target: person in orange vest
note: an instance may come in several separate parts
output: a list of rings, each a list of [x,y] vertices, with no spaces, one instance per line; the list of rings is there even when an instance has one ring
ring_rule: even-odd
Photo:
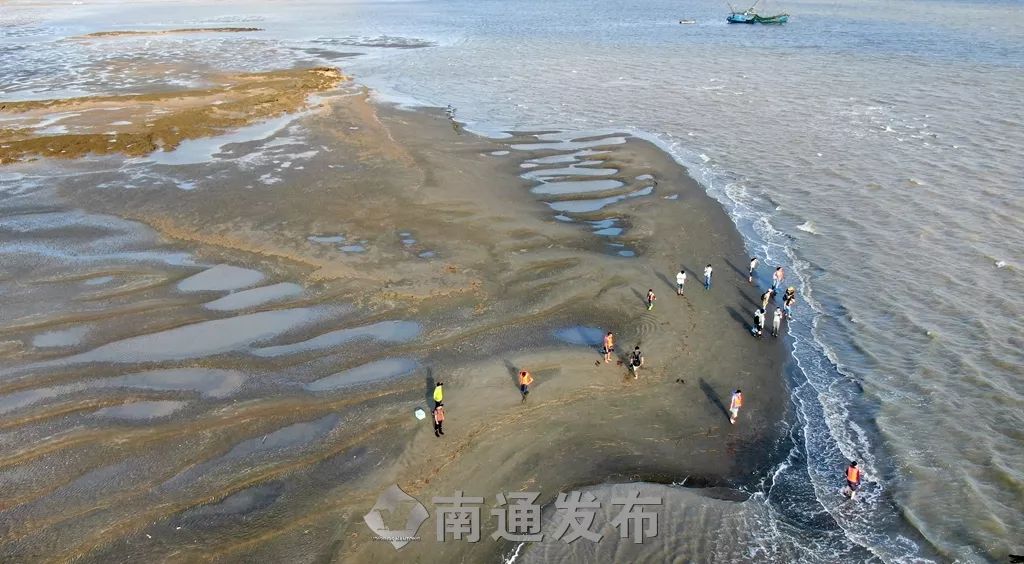
[[[612,354],[614,350],[614,338],[613,334],[610,330],[604,338],[603,344],[604,362],[609,364],[611,361]]]
[[[529,385],[533,383],[534,380],[531,374],[527,370],[522,370],[519,374],[519,380],[520,390],[522,397],[522,401],[525,402],[529,393]]]
[[[443,404],[438,403],[435,408],[433,412],[434,424],[434,430],[435,436],[439,437],[444,434],[442,427],[445,417]]]
[[[732,394],[730,403],[729,412],[730,423],[734,425],[738,417],[738,413],[743,404],[743,397],[740,389],[736,389],[734,393]]]
[[[846,488],[844,488],[843,493],[852,500],[854,500],[861,481],[861,473],[856,461],[851,461],[850,464],[846,470]]]

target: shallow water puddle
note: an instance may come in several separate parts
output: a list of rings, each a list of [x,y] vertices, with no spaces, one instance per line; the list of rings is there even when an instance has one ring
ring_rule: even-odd
[[[79,344],[84,336],[88,333],[88,327],[82,326],[62,330],[58,330],[46,332],[35,336],[32,340],[32,346],[38,348],[61,347],[67,347]]]
[[[101,276],[99,277],[91,278],[83,281],[82,284],[90,286],[94,286],[103,285],[108,283],[114,280],[114,276]]]
[[[410,359],[400,358],[390,358],[369,363],[319,379],[304,386],[308,391],[323,391],[399,377],[408,375],[415,371],[419,366],[417,362]]]
[[[227,397],[238,391],[247,377],[244,373],[232,370],[200,368],[178,368],[172,369],[155,370],[53,387],[25,390],[0,396],[0,415],[49,399],[84,391],[112,388],[129,388],[150,390],[199,392],[203,398],[222,398]]]
[[[59,396],[63,392],[58,388],[42,388],[20,391],[0,397],[0,415],[41,401]]]
[[[247,377],[244,373],[235,370],[202,368],[175,368],[147,371],[109,378],[83,385],[83,387],[97,388],[106,387],[122,387],[168,391],[195,391],[208,398],[223,398],[231,395],[240,389]]]
[[[185,406],[188,402],[167,400],[168,401],[149,401],[137,402],[105,408],[94,412],[95,416],[118,419],[137,420],[143,420],[154,419],[168,416],[176,412]]]
[[[578,325],[570,327],[554,330],[553,334],[555,338],[562,341],[573,345],[590,346],[594,346],[602,344],[605,331],[595,327]]]
[[[326,436],[337,424],[340,420],[340,415],[332,414],[313,421],[298,423],[287,426],[264,436],[242,441],[221,458],[225,460],[244,457],[252,454],[295,447],[311,443]]]
[[[597,211],[607,206],[623,200],[627,196],[616,196],[599,199],[575,200],[571,200],[552,202],[546,203],[552,210],[565,213],[587,213]]]
[[[202,139],[193,139],[182,141],[177,148],[171,151],[157,151],[138,161],[164,165],[182,165],[197,164],[211,161],[229,145],[266,139],[283,129],[290,123],[303,115],[303,113],[286,115],[259,123],[243,127],[226,134]]]
[[[329,244],[340,243],[346,241],[346,236],[342,234],[335,235],[312,235],[306,238],[309,241],[322,244]]]
[[[618,226],[619,218],[608,218],[608,219],[586,222],[594,228],[593,234],[600,236],[612,237],[620,235],[624,232],[624,228]]]
[[[600,139],[585,141],[565,141],[541,143],[514,144],[510,146],[513,150],[528,151],[550,150],[573,151],[582,149],[612,145],[617,145],[626,143],[626,137],[615,136]]]
[[[557,195],[580,194],[594,192],[602,192],[615,189],[624,186],[622,182],[610,179],[604,179],[600,180],[591,180],[569,181],[547,182],[534,187],[530,191],[535,194],[550,195]]]
[[[399,232],[398,235],[403,246],[408,247],[415,245],[418,241],[416,240],[411,232]]]
[[[222,515],[243,514],[258,510],[270,505],[279,497],[283,490],[283,485],[279,482],[257,486],[240,491],[225,498],[217,503],[198,507],[185,512],[182,516],[189,517],[200,517],[208,515]]]
[[[255,343],[266,341],[290,331],[315,322],[323,318],[328,310],[321,308],[294,308],[249,314],[223,319],[200,322],[172,329],[116,341],[80,354],[24,366],[2,373],[23,372],[47,367],[72,365],[93,362],[128,363],[153,362],[199,358],[245,349]]]
[[[264,276],[261,272],[249,269],[224,264],[220,264],[180,281],[177,286],[179,291],[188,292],[213,291],[224,291],[235,290],[255,285],[263,280]]]
[[[203,306],[209,310],[221,311],[233,311],[262,305],[302,294],[303,290],[302,286],[292,283],[279,283],[273,285],[260,287],[233,293],[208,303]]]
[[[265,456],[276,451],[297,451],[324,438],[337,426],[342,418],[337,414],[331,414],[315,420],[292,424],[267,434],[247,439],[237,444],[227,453],[217,458],[185,469],[161,485],[160,489],[176,489],[209,477],[220,471],[230,472],[232,467],[237,467],[237,461],[252,456]]]
[[[547,177],[572,176],[607,176],[615,174],[619,171],[613,168],[588,168],[586,164],[600,164],[600,161],[587,161],[577,166],[573,166],[560,168],[534,169],[521,175],[521,177],[529,179],[541,179]]]
[[[559,164],[575,162],[583,158],[598,155],[607,154],[607,151],[601,151],[584,150],[566,154],[561,154],[530,159],[524,162],[538,165],[549,164]]]
[[[252,349],[251,353],[257,356],[268,357],[306,352],[339,346],[356,340],[369,339],[377,341],[392,343],[402,343],[407,342],[419,335],[421,328],[419,323],[407,321],[384,321],[375,324],[359,327],[343,329],[329,332],[307,340],[287,345],[272,346]]]

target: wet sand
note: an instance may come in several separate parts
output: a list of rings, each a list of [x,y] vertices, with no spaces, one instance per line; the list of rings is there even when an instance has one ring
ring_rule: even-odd
[[[270,164],[251,158],[262,146],[282,146],[291,127],[256,143],[222,147],[222,160],[152,169],[198,182],[186,191],[155,181],[128,190],[125,169],[105,168],[56,180],[53,190],[0,201],[0,233],[17,252],[1,285],[10,304],[1,318],[0,408],[2,558],[17,561],[201,560],[482,561],[512,552],[512,543],[491,541],[493,495],[505,491],[538,491],[545,505],[560,491],[598,484],[640,481],[733,487],[758,481],[772,462],[787,404],[779,341],[752,338],[746,330],[759,291],[746,283],[743,243],[725,213],[663,151],[629,135],[588,135],[564,143],[549,133],[520,133],[495,141],[460,132],[439,110],[407,111],[375,104],[355,86],[323,96],[320,107],[299,120],[305,136],[295,151],[316,151],[302,160],[281,156]],[[433,516],[420,529],[421,539],[400,550],[375,539],[361,518],[392,483],[426,503],[459,490],[485,499],[481,542],[435,542]],[[590,339],[607,329],[616,332],[620,354],[640,343],[648,362],[636,381],[619,364],[604,365]],[[445,381],[446,435],[440,438],[412,410],[428,407],[432,383]],[[724,406],[736,386],[747,398],[738,426],[729,425]],[[524,367],[537,377],[528,401],[521,402],[514,375]],[[682,266],[690,274],[685,297],[675,296],[673,275]],[[710,261],[717,271],[712,291],[700,288],[700,270]],[[653,312],[641,303],[649,287],[659,295]],[[567,185],[597,178],[615,183]]]

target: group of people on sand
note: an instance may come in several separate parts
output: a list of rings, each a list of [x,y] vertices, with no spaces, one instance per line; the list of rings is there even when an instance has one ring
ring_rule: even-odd
[[[635,380],[638,378],[638,372],[644,363],[644,356],[638,344],[628,357],[626,363]],[[614,352],[614,335],[610,330],[605,336],[603,340],[601,352],[604,354],[604,363],[610,363]],[[652,288],[648,293],[647,303],[649,310],[653,308],[653,302],[656,298]]]
[[[761,303],[754,313],[754,321],[750,331],[754,336],[759,337],[763,335],[768,316],[768,308],[770,304],[775,306],[774,312],[772,316],[772,328],[771,333],[773,337],[779,337],[782,321],[792,319],[792,308],[796,300],[796,288],[791,286],[786,289],[782,299],[782,308],[778,307],[776,300],[777,292],[782,286],[785,276],[783,266],[778,266],[773,273],[771,286],[761,296]],[[748,282],[753,284],[755,272],[758,265],[757,257],[752,257],[749,264],[748,277]]]
[[[783,296],[781,309],[776,303],[777,290],[782,287],[785,276],[783,267],[778,265],[772,275],[771,285],[761,296],[761,303],[754,315],[754,324],[751,329],[752,334],[759,337],[763,334],[769,305],[775,305],[772,324],[772,337],[778,337],[783,319],[792,320],[792,309],[796,301],[795,287],[788,287]],[[443,394],[443,382],[437,382],[434,389],[433,397],[435,404],[433,412],[435,436],[439,437],[444,434],[442,427],[444,419]],[[855,499],[861,480],[861,473],[856,461],[851,461],[846,471],[846,485],[841,493],[850,499]],[[644,356],[639,345],[636,345],[625,361],[634,379],[638,378],[640,368],[644,366]],[[728,412],[730,424],[736,424],[740,410],[743,405],[743,395],[741,390],[737,388],[731,394]],[[601,351],[605,363],[611,363],[615,348],[615,335],[609,330],[603,338]],[[518,373],[519,390],[524,403],[527,399],[530,385],[535,381],[530,371],[521,369]],[[682,268],[676,275],[676,292],[679,297],[683,295],[688,274]],[[704,290],[710,290],[712,285],[713,267],[709,263],[704,269]],[[748,275],[748,283],[753,284],[756,270],[759,263],[757,257],[752,257],[749,264]],[[652,287],[645,296],[645,304],[648,311],[652,310],[657,299]]]
[[[774,304],[777,290],[781,286],[784,279],[784,267],[778,266],[772,276],[772,285],[761,297],[762,301],[760,306],[755,312],[755,321],[750,331],[759,338],[763,332],[766,319],[766,313],[769,303]],[[791,310],[795,302],[795,287],[788,287],[783,298],[783,307],[775,309],[772,333],[773,337],[778,337],[783,318],[791,319]],[[627,358],[626,363],[634,379],[638,379],[638,371],[644,364],[644,356],[638,344]],[[728,412],[731,425],[736,423],[739,411],[743,404],[743,396],[741,390],[737,389],[732,393]],[[613,332],[609,331],[604,337],[601,350],[606,364],[611,362],[615,344]],[[684,268],[676,274],[676,295],[683,296],[688,275]],[[707,264],[703,272],[704,290],[710,290],[712,286],[713,268],[711,264]],[[652,287],[648,291],[644,301],[648,311],[652,311],[657,298]],[[749,264],[748,281],[752,285],[759,260],[753,256]]]
[[[443,430],[443,423],[445,419],[443,382],[437,381],[434,386],[432,397],[434,404],[432,412],[435,436],[439,437],[445,434]],[[521,370],[518,375],[519,387],[523,402],[525,402],[529,393],[529,387],[534,381],[533,376],[526,370]]]

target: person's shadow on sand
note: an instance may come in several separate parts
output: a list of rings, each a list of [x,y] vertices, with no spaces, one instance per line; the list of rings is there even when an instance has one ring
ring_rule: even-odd
[[[632,291],[636,297],[640,300],[642,304],[647,305],[646,296],[646,294],[642,293],[636,289],[635,288],[631,288]]]
[[[428,367],[426,370],[426,376],[425,381],[426,383],[425,400],[426,405],[433,406],[433,393],[435,386],[435,379],[433,376],[432,369]]]
[[[710,402],[718,408],[727,419],[729,416],[728,411],[713,388],[701,377],[699,380],[699,386]]]
[[[746,301],[752,306],[758,306],[760,302],[757,302],[753,299],[742,289],[738,289],[738,293],[741,298]]]
[[[503,362],[512,380],[513,385],[518,392],[519,390],[519,369],[513,363],[506,359],[503,359]]]
[[[726,309],[729,313],[732,318],[738,323],[742,325],[747,331],[750,331],[752,326],[752,321],[748,321],[741,313],[731,306],[727,306]]]
[[[724,262],[734,270],[738,274],[743,277],[747,277],[750,273],[741,269],[734,264],[728,259],[724,259]]]
[[[677,292],[677,286],[674,280],[667,275],[661,272],[657,272],[657,276],[672,290],[673,294]]]

